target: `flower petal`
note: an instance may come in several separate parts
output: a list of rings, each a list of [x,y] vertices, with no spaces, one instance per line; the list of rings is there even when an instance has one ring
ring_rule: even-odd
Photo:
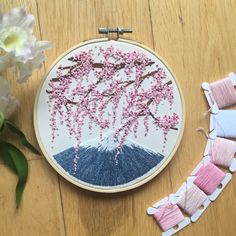
[[[45,50],[52,48],[53,44],[51,42],[47,41],[37,41],[35,47],[35,54],[36,54]]]
[[[10,94],[10,88],[7,80],[3,79],[4,78],[0,76],[0,97],[8,97]]]
[[[31,29],[31,33],[32,32],[34,21],[35,19],[33,15],[32,14],[28,14],[21,23],[20,27],[25,28]]]
[[[17,62],[16,66],[19,72],[20,77],[17,81],[20,83],[26,82],[28,78],[32,75],[32,69],[33,71],[32,65],[30,61],[29,61],[25,63],[19,62]]]
[[[9,99],[8,105],[5,110],[4,114],[7,118],[10,117],[19,106],[19,101],[13,96],[12,95]]]
[[[39,54],[31,60],[29,60],[25,63],[19,62],[16,63],[16,67],[19,72],[20,76],[20,78],[18,80],[19,83],[22,83],[27,81],[27,80],[32,74],[33,69],[40,68],[42,64],[45,59],[45,56],[41,53]]]
[[[23,43],[22,44],[22,45],[17,48],[16,47],[15,53],[17,60],[18,61],[25,62],[32,59],[35,55],[35,51],[34,49],[36,42],[37,42],[35,37],[31,35],[27,36],[28,40]]]
[[[3,14],[0,8],[0,24],[2,24]]]
[[[40,68],[43,62],[46,58],[42,53],[39,53],[38,55],[31,60],[32,67],[33,69],[36,68]]]
[[[13,66],[15,62],[15,58],[13,54],[11,53],[7,53],[6,55],[2,56],[0,56],[0,72],[4,71],[5,69]]]
[[[51,43],[47,41],[37,41],[36,37],[32,33],[32,29],[34,21],[34,16],[26,13],[25,9],[21,8],[14,8],[4,15],[0,14],[0,49],[4,50],[6,54],[4,56],[0,56],[0,72],[10,67],[14,67],[14,69],[18,71],[19,75],[19,82],[25,82],[32,73],[32,70],[40,67],[45,59],[43,51],[52,47]]]
[[[17,99],[14,97],[10,95],[10,88],[7,80],[3,79],[0,75],[0,112],[1,112],[7,117],[9,117],[14,111],[17,107],[19,103]]]
[[[3,27],[16,26],[23,27],[31,32],[32,32],[32,28],[34,20],[34,19],[33,15],[29,14],[27,16],[25,9],[23,8],[14,8],[9,11],[9,12],[4,15],[3,14],[3,18],[2,23]]]
[[[14,26],[18,26],[21,21],[25,18],[26,14],[26,13],[25,9],[21,8],[15,8],[11,9],[8,13],[4,14],[3,19],[3,27]]]
[[[0,97],[0,112],[2,112],[5,116],[5,112],[7,108],[9,100],[7,99],[9,98],[4,97]]]

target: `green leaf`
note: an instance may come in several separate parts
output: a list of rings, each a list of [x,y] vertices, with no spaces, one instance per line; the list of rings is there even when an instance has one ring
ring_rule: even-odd
[[[28,175],[28,164],[27,160],[22,152],[17,148],[11,144],[4,141],[0,140],[0,155],[1,155],[3,159],[5,164],[14,172],[18,175],[18,182],[16,188],[16,207],[18,208],[22,198],[22,194],[25,186]]]
[[[0,114],[0,133],[3,129],[3,127],[5,118],[3,113],[1,111]]]
[[[33,152],[34,153],[40,155],[41,155],[39,151],[28,141],[22,131],[16,126],[11,122],[9,120],[5,120],[4,124],[5,124],[7,128],[18,136],[22,145],[23,145]]]

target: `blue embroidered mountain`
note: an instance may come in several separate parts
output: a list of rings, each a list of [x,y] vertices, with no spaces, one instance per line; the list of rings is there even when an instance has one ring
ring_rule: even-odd
[[[74,149],[73,147],[54,155],[56,162],[67,172],[71,175],[80,180],[93,185],[102,186],[113,186],[125,184],[142,176],[156,166],[164,157],[162,154],[153,152],[153,151],[143,147],[130,140],[126,141],[117,157],[118,163],[116,163],[115,157],[117,152],[116,149],[117,144],[112,133],[107,133],[101,141],[98,139],[93,139],[81,144],[78,151],[78,156],[79,156],[76,173],[74,170],[73,157],[74,159]]]

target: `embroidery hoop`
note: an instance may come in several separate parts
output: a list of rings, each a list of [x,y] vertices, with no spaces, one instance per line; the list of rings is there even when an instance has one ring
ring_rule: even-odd
[[[119,38],[119,34],[122,34],[126,31],[117,28],[117,38],[114,40],[110,38],[108,33],[108,37],[90,40],[86,41],[75,46],[69,49],[64,53],[59,56],[50,67],[46,73],[37,92],[34,109],[34,127],[37,139],[40,147],[43,153],[47,160],[54,169],[63,177],[70,182],[84,189],[96,192],[111,193],[126,191],[140,186],[151,180],[163,170],[173,157],[179,145],[183,135],[185,120],[185,106],[182,91],[176,78],[172,71],[166,62],[158,55],[154,51],[147,47],[139,43],[130,40],[124,39]],[[179,127],[178,136],[172,150],[168,156],[164,158],[164,160],[160,166],[154,172],[147,176],[130,185],[126,186],[118,185],[118,188],[113,187],[109,188],[109,187],[104,188],[99,186],[99,187],[88,184],[88,185],[82,181],[77,180],[67,173],[60,168],[52,156],[48,152],[43,143],[40,133],[38,123],[39,125],[38,112],[38,105],[42,88],[48,77],[50,73],[60,60],[66,57],[68,54],[77,49],[81,49],[83,46],[101,42],[121,42],[129,45],[138,47],[144,50],[148,53],[153,55],[156,59],[162,63],[168,71],[170,73],[172,81],[174,81],[176,88],[177,88],[181,103],[181,111],[182,109],[181,118],[181,123]]]

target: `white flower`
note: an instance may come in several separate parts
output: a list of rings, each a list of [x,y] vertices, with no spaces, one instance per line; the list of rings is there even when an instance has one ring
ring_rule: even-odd
[[[17,99],[13,96],[12,96],[10,92],[10,88],[8,82],[0,76],[0,113],[3,113],[5,117],[9,117],[15,110],[18,107],[19,103]]]
[[[22,8],[14,8],[4,15],[0,11],[0,47],[6,54],[0,57],[0,72],[10,67],[15,67],[19,72],[20,77],[19,81],[22,82],[26,81],[31,74],[33,69],[40,67],[45,58],[43,54],[43,51],[51,47],[51,43],[47,41],[38,41],[35,36],[32,35],[33,30],[34,16],[26,13],[26,11]]]

